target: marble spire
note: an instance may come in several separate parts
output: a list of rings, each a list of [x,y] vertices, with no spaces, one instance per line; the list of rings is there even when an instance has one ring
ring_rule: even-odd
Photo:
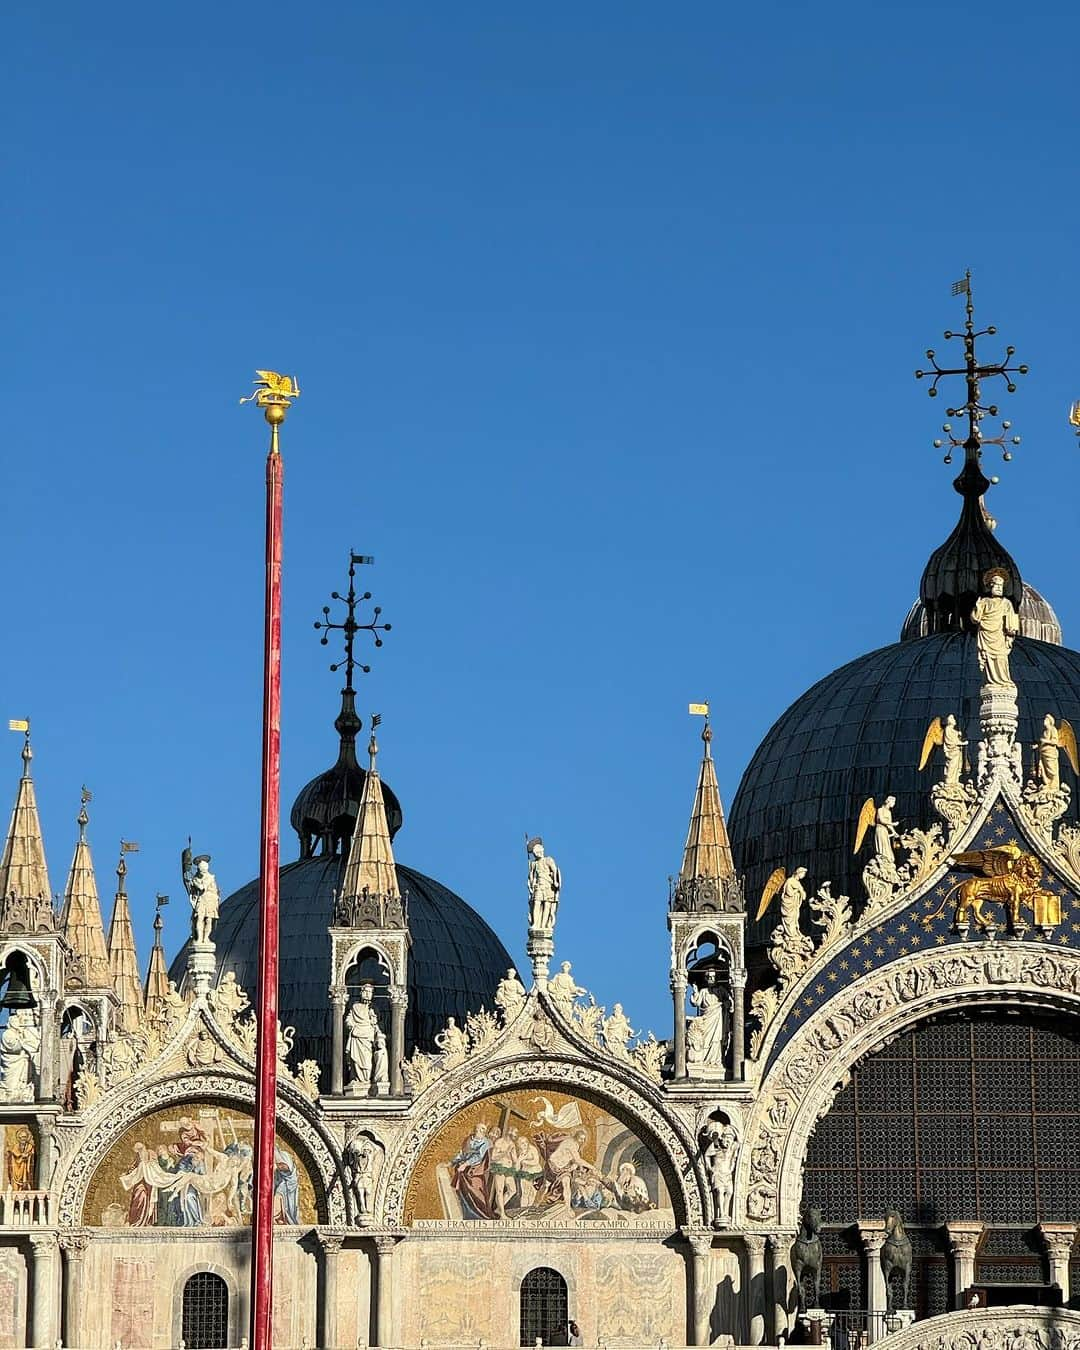
[[[84,799],[77,820],[79,832],[65,890],[61,919],[61,928],[81,969],[84,986],[93,989],[108,989],[112,982],[96,880],[90,847],[86,837],[88,818],[86,803],[89,794],[84,791]]]
[[[165,897],[159,897],[159,904],[154,920],[154,940],[148,967],[145,986],[144,1009],[147,1021],[152,1022],[159,1016],[165,1006],[169,987],[167,968],[162,940],[163,921],[160,908],[160,903]]]
[[[0,863],[0,915],[6,924],[17,917],[32,930],[52,926],[52,901],[41,828],[31,770],[32,751],[28,722],[18,726],[26,732],[22,753],[23,769]],[[21,903],[19,916],[6,913],[12,904],[12,898]]]
[[[735,875],[732,853],[720,797],[714,762],[711,753],[712,730],[707,720],[702,732],[704,749],[678,883],[681,887],[701,879],[724,881]]]
[[[141,1029],[143,1014],[143,999],[136,948],[125,883],[126,864],[122,855],[117,868],[118,883],[107,942],[112,981],[119,1003],[116,1015],[116,1026],[123,1032],[133,1032]]]
[[[376,766],[378,748],[375,736],[376,717],[373,723],[368,749],[369,766],[363,789],[343,880],[341,895],[349,898],[361,895],[365,890],[371,895],[396,897],[400,894],[380,778]]]

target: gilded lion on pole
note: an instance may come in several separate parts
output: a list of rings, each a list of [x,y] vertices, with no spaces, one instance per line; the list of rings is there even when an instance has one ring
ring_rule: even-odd
[[[249,395],[240,400],[241,405],[254,400],[259,407],[277,403],[287,404],[300,395],[299,387],[296,378],[271,371],[257,370],[255,383],[256,389]]]

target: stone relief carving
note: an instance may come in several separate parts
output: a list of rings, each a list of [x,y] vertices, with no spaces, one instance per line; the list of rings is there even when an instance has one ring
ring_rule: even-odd
[[[935,1350],[1080,1350],[1080,1314],[1070,1309],[977,1308],[956,1311],[920,1321],[889,1334],[889,1342],[899,1350],[915,1350],[919,1347],[931,1347]]]

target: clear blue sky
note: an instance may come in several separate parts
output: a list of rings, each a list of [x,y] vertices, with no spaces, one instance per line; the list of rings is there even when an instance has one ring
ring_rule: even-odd
[[[4,462],[0,555],[6,608],[0,715],[34,717],[36,768],[54,889],[64,886],[82,782],[95,791],[91,835],[108,918],[119,835],[142,842],[129,874],[144,961],[155,890],[170,891],[169,950],[187,930],[176,858],[189,832],[228,892],[257,871],[264,424],[238,401],[258,365],[298,373],[304,393],[287,425],[284,799],[333,760],[338,683],[311,627],[353,547],[378,558],[368,582],[395,627],[358,699],[384,716],[382,768],[407,810],[398,857],[448,883],[484,913],[516,955],[524,948],[524,832],[541,831],[565,873],[557,948],[601,1002],[623,1001],[634,1022],[668,1033],[666,875],[677,870],[700,748],[686,701],[711,698],[724,800],[769,725],[808,684],[852,656],[894,640],[928,553],[951,528],[959,500],[931,442],[944,413],[910,377],[924,350],[961,317],[949,284],[971,266],[980,310],[1033,368],[1009,410],[1025,441],[992,501],[1004,541],[1080,643],[1076,589],[1077,453],[1064,410],[1078,396],[1077,8],[1071,5],[602,3],[270,3],[256,5],[14,4],[5,17]],[[14,794],[20,738],[9,737],[0,790]]]

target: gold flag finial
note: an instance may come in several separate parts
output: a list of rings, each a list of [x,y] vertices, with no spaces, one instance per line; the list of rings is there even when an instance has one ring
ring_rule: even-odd
[[[266,420],[275,430],[284,420],[293,400],[301,394],[296,378],[266,370],[256,370],[255,391],[240,400],[241,404],[253,401],[263,409]]]
[[[1080,438],[1080,400],[1071,403],[1069,414],[1069,421],[1072,426],[1078,429],[1077,434]]]

